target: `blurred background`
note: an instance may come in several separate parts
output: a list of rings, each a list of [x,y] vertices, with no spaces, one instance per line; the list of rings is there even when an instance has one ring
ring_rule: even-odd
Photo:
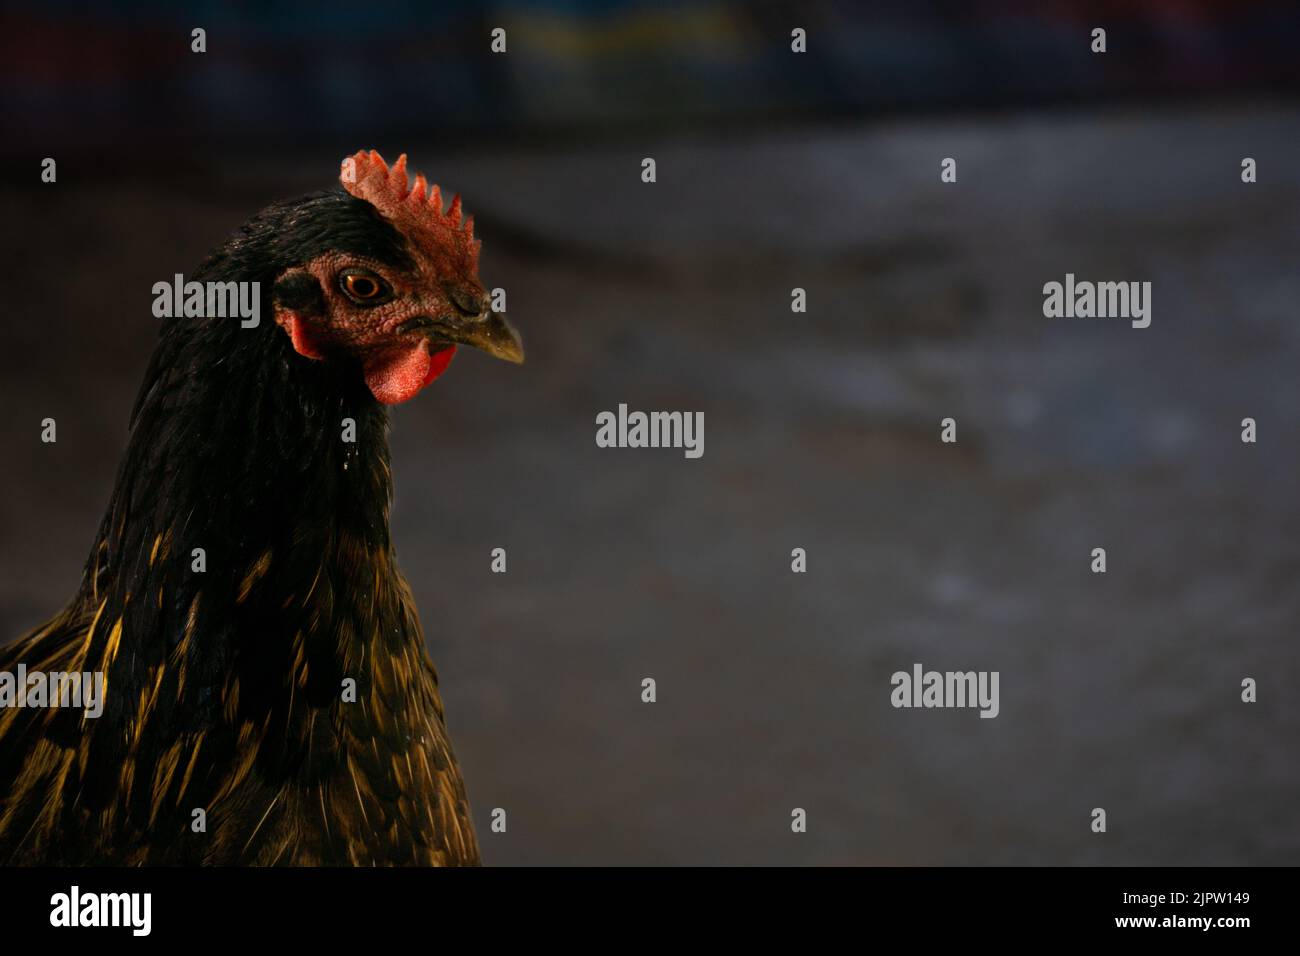
[[[1293,3],[1148,0],[1109,3],[521,2],[485,4],[7,3],[0,38],[3,261],[20,280],[1,321],[0,642],[46,619],[72,595],[125,445],[127,416],[156,335],[151,284],[184,272],[266,202],[333,184],[341,156],[371,146],[463,194],[482,240],[484,283],[504,288],[530,358],[521,370],[466,354],[436,387],[393,413],[394,527],[403,568],[416,592],[488,864],[1295,864],[1300,857],[1299,499],[1300,221],[1300,7]],[[890,708],[890,674],[912,666],[1001,671],[1001,716]],[[1152,281],[1152,327],[1135,331],[1123,320],[1043,319],[1041,287],[1070,271],[1082,279]],[[595,448],[595,415],[618,406],[705,412],[705,455]],[[1091,548],[1107,548],[1109,573],[1089,573]],[[58,419],[58,445],[38,441],[43,417]],[[489,573],[493,547],[508,549],[508,574]],[[42,158],[58,159],[58,184],[40,183]],[[507,834],[488,831],[493,807],[509,811]],[[1109,832],[1090,833],[1091,808],[1107,809]],[[943,417],[958,420],[958,443],[939,443]],[[1258,419],[1258,444],[1240,442],[1242,418]],[[790,313],[791,288],[807,289],[808,313]],[[1259,681],[1259,703],[1240,702],[1242,678]],[[942,158],[958,160],[957,184],[939,182]],[[808,550],[808,573],[790,573],[793,547]],[[793,807],[808,810],[808,833],[790,833]],[[1108,53],[1090,53],[1092,28],[1106,28]],[[1242,157],[1258,161],[1258,183],[1241,183]],[[642,158],[656,158],[658,182],[641,183]],[[657,679],[658,703],[639,700],[645,676]],[[807,30],[807,54],[790,52],[793,28]],[[506,30],[507,53],[489,52],[495,27]],[[191,53],[193,28],[206,30],[207,53]]]

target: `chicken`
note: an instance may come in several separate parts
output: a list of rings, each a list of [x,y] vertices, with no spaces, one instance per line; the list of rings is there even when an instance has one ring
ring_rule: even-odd
[[[67,707],[0,708],[0,864],[476,865],[479,853],[462,779],[446,733],[440,696],[410,589],[397,567],[388,518],[392,492],[385,406],[408,400],[444,372],[458,344],[513,362],[524,360],[519,336],[491,306],[478,274],[479,245],[456,197],[445,213],[438,187],[408,182],[404,155],[390,169],[377,153],[363,151],[343,161],[341,188],[271,205],[249,221],[190,278],[207,283],[259,283],[262,322],[200,315],[167,318],[132,412],[129,443],[78,593],[53,619],[0,651],[0,672],[103,673],[102,715]]]

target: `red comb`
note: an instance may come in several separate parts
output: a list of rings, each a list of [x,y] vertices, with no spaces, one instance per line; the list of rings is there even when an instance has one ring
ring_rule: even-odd
[[[376,150],[362,150],[342,161],[340,180],[347,192],[370,203],[405,235],[430,239],[440,247],[451,244],[469,256],[469,264],[476,270],[480,243],[473,238],[473,216],[462,219],[461,200],[457,193],[448,211],[444,213],[438,185],[429,186],[426,197],[426,181],[423,175],[417,175],[413,188],[408,182],[405,153],[390,168]]]

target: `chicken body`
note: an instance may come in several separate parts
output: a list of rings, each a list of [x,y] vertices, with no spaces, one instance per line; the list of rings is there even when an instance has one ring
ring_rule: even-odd
[[[410,590],[397,567],[388,521],[391,487],[385,408],[367,376],[375,352],[310,354],[301,345],[302,327],[341,340],[335,289],[302,280],[304,264],[359,256],[404,295],[399,269],[410,271],[423,254],[415,241],[374,205],[340,190],[269,207],[204,264],[192,279],[260,283],[268,321],[246,330],[236,318],[180,317],[166,320],[132,416],[129,445],[78,593],[61,614],[0,652],[0,671],[103,672],[106,686],[103,714],[96,719],[66,708],[0,708],[0,864],[475,864],[479,855],[462,779],[447,736],[438,688]]]

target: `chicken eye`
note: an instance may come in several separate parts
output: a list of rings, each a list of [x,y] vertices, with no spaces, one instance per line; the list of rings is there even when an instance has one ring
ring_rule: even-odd
[[[386,298],[388,294],[388,290],[382,279],[370,273],[361,271],[348,271],[340,275],[340,285],[344,292],[356,302],[364,304],[374,304]]]

